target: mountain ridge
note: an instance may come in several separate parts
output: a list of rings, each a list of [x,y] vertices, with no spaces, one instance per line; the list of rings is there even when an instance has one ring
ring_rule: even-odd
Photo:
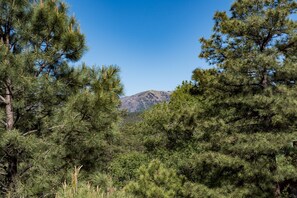
[[[131,113],[134,112],[140,112],[145,110],[151,107],[156,104],[163,102],[168,102],[170,99],[171,91],[165,91],[147,90],[149,91],[144,91],[130,96],[126,96],[121,98],[121,107],[119,107],[123,110],[126,110]]]

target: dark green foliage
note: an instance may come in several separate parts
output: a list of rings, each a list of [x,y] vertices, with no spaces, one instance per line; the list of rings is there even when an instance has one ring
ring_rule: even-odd
[[[149,160],[147,155],[144,154],[139,152],[131,152],[129,153],[120,155],[114,159],[113,160],[110,166],[110,172],[119,185],[122,186],[129,181],[133,180],[136,178],[136,174],[139,167],[144,164],[147,164]]]
[[[58,145],[64,145],[64,156],[60,156],[67,164],[69,168],[75,165],[83,165],[85,170],[89,172],[93,171],[99,168],[104,169],[104,164],[111,160],[113,153],[112,143],[114,138],[115,124],[118,120],[120,115],[117,108],[119,105],[119,94],[121,94],[122,88],[118,76],[118,67],[111,67],[107,68],[103,67],[99,69],[83,67],[75,70],[73,75],[77,81],[76,83],[77,89],[74,94],[69,97],[64,106],[57,110],[54,120],[54,125],[56,126],[53,130],[53,138]],[[101,163],[103,167],[99,167]]]
[[[33,173],[40,171],[42,166],[37,162],[42,160],[50,145],[44,138],[49,131],[50,118],[57,107],[62,105],[65,100],[68,96],[67,85],[59,81],[61,75],[68,67],[67,62],[79,60],[85,50],[84,37],[80,32],[77,24],[74,19],[68,17],[66,6],[59,1],[37,1],[33,2],[28,0],[21,1],[17,0],[4,0],[0,2],[1,11],[0,18],[0,81],[1,137],[2,142],[0,149],[1,157],[0,161],[1,165],[1,171],[0,182],[1,194],[9,192],[13,195],[21,189],[25,189],[23,186],[25,181],[30,181],[31,176],[35,177]],[[42,192],[45,185],[41,183],[40,193]],[[36,191],[32,188],[25,190],[28,191]]]
[[[165,149],[172,150],[180,149],[188,146],[192,141],[194,139],[193,134],[194,129],[197,124],[196,119],[199,115],[195,113],[198,111],[199,106],[196,102],[200,99],[188,93],[193,86],[194,85],[188,84],[186,81],[182,86],[178,87],[176,91],[172,94],[171,99],[169,104],[165,104],[167,103],[157,105],[143,114],[143,120],[140,125],[143,130],[144,140],[144,144],[147,150],[150,151],[161,149]]]
[[[124,113],[123,118],[123,124],[130,124],[130,123],[132,124],[141,120],[141,115],[140,117],[141,113],[139,112],[124,112],[123,115]]]
[[[46,144],[40,140],[32,135],[24,136],[18,131],[14,130],[15,131],[3,132],[2,131],[0,144],[1,152],[0,150],[1,162],[1,176],[9,173],[16,175],[12,178],[9,174],[7,177],[1,177],[1,184],[6,183],[10,184],[9,186],[1,185],[0,192],[6,192],[10,190],[10,188],[20,185],[21,178],[26,178],[28,169],[32,168],[35,159],[39,158],[39,155],[43,154],[42,147]],[[4,162],[11,162],[11,161],[18,165],[17,169],[10,164]],[[17,170],[17,172],[13,171]]]
[[[119,96],[122,92],[122,86],[118,77],[119,69],[115,67],[89,68],[85,66],[74,69],[69,66],[70,62],[79,60],[86,49],[84,35],[80,33],[79,27],[74,17],[69,17],[66,4],[58,0],[32,1],[5,0],[0,2],[1,13],[0,18],[0,107],[1,130],[0,155],[0,195],[7,193],[11,196],[40,197],[52,195],[56,192],[56,188],[65,180],[68,171],[76,165],[84,165],[85,177],[92,173],[108,169],[104,165],[111,160],[116,149],[113,147],[114,135],[117,130],[116,124],[119,120],[120,113],[118,109],[119,103]]]
[[[127,192],[129,192],[137,197],[144,198],[151,198],[158,197],[162,198],[177,197],[182,197],[182,179],[176,174],[174,170],[165,168],[160,161],[156,160],[152,160],[147,167],[143,166],[139,168],[139,177],[137,181],[129,183],[125,188]]]
[[[263,197],[279,196],[286,187],[290,189],[292,194],[295,189],[293,181],[297,179],[294,174],[290,174],[286,171],[296,170],[293,160],[296,151],[292,144],[296,135],[296,89],[295,82],[296,58],[290,51],[297,51],[294,44],[296,37],[296,23],[290,16],[297,11],[297,2],[288,0],[248,1],[242,0],[234,3],[231,9],[231,17],[224,12],[217,12],[214,18],[216,23],[213,34],[209,40],[201,39],[202,45],[202,52],[199,56],[207,59],[210,63],[217,65],[217,72],[211,75],[213,79],[206,86],[216,98],[208,97],[209,108],[208,106],[201,128],[204,134],[201,138],[201,143],[205,145],[205,151],[197,156],[198,163],[195,170],[201,169],[199,181],[211,188],[223,188],[230,185],[230,193],[241,188],[246,190],[246,196]],[[194,71],[194,78],[203,81],[199,74]],[[291,168],[283,168],[284,164]],[[278,160],[283,159],[281,164]]]

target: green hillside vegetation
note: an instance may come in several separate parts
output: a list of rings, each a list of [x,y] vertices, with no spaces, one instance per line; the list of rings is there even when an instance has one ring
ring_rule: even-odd
[[[71,63],[79,60],[86,50],[85,39],[74,17],[69,17],[66,4],[58,0],[0,0],[0,157],[0,197],[112,198],[117,197],[164,198],[185,197],[189,198],[260,197],[297,197],[297,49],[297,20],[293,15],[297,13],[297,4],[295,0],[235,0],[229,12],[217,12],[214,16],[214,26],[212,36],[200,39],[202,46],[200,58],[204,58],[213,67],[209,69],[195,69],[192,74],[192,81],[183,81],[171,95],[170,102],[156,105],[141,114],[127,115],[120,110],[120,97],[124,91],[119,76],[119,68],[115,66],[100,67],[84,65],[72,67]]]

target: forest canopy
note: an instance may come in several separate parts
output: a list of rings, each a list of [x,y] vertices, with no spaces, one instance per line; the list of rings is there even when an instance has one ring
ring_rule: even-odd
[[[204,59],[213,67],[209,69],[196,68],[192,74],[192,81],[185,81],[172,92],[170,102],[157,105],[127,121],[127,112],[120,110],[120,97],[123,93],[123,86],[119,75],[120,69],[116,66],[91,66],[84,64],[73,67],[73,63],[79,61],[87,49],[85,36],[81,32],[75,17],[69,17],[67,4],[59,0],[0,0],[0,197],[141,197],[146,198],[165,197],[213,198],[230,197],[297,197],[297,86],[297,23],[296,19],[297,5],[296,0],[235,0],[229,11],[217,11],[214,16],[214,27],[210,37],[199,39],[202,45],[199,57]]]

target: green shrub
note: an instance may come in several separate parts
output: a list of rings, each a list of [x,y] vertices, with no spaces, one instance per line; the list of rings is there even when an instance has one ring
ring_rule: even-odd
[[[161,162],[157,160],[152,160],[148,166],[141,166],[138,171],[138,179],[135,181],[129,183],[125,188],[126,192],[128,192],[140,198],[165,198],[182,197],[182,179],[176,174],[175,170],[166,168]]]
[[[147,155],[137,152],[133,152],[125,154],[119,156],[111,162],[110,171],[113,177],[117,182],[117,184],[121,185],[125,185],[126,182],[136,178],[138,168],[142,165],[148,163],[149,160]]]

